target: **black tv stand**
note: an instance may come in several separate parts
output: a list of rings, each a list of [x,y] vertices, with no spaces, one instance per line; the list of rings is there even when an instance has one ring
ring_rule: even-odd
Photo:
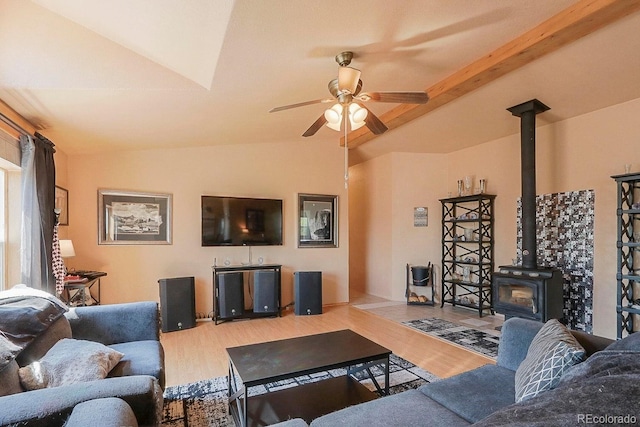
[[[219,322],[230,321],[236,319],[242,319],[266,317],[279,317],[281,312],[281,265],[269,264],[250,264],[246,265],[222,266],[212,266],[214,291],[213,296],[213,319],[216,326]],[[244,301],[254,298],[249,293],[253,293],[253,289],[252,276],[255,271],[272,271],[275,275],[275,290],[277,301],[276,305],[273,309],[263,310],[258,312],[251,308],[244,308],[238,312],[232,313],[225,309],[226,302],[220,297],[221,275],[227,273],[243,273],[243,279],[246,274],[250,275],[247,286],[244,279],[241,284],[242,288],[234,290],[241,295]]]

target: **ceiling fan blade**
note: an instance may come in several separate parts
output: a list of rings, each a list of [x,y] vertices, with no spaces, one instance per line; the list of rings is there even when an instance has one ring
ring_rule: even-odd
[[[379,102],[399,103],[412,104],[423,104],[429,101],[429,95],[423,91],[416,91],[414,92],[369,92],[360,94],[357,99],[364,101],[372,100]]]
[[[294,108],[310,105],[321,103],[325,103],[335,101],[335,99],[330,98],[328,99],[320,99],[303,102],[294,104],[288,105],[272,108],[269,112],[272,113]]]
[[[305,132],[302,136],[305,137],[313,136],[321,127],[327,123],[327,119],[325,118],[324,113],[323,113]]]
[[[388,127],[369,109],[362,105],[363,108],[367,109],[368,113],[365,119],[365,124],[373,134],[378,135],[382,134],[388,130]]]

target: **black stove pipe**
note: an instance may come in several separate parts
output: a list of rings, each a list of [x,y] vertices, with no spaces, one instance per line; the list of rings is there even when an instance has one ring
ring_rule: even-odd
[[[550,108],[536,99],[506,109],[514,115],[521,118],[521,175],[522,195],[521,199],[522,209],[522,267],[529,269],[537,269],[536,242],[536,185],[535,148],[536,138],[535,131],[536,115]]]

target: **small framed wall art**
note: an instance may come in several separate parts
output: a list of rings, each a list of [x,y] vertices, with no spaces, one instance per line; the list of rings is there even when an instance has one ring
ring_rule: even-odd
[[[69,215],[68,194],[68,190],[59,186],[55,186],[55,209],[58,214],[58,225],[69,225]]]
[[[426,207],[415,207],[414,210],[414,227],[427,227],[428,225],[428,208]]]
[[[137,192],[99,189],[98,194],[98,244],[103,245],[115,245],[172,244],[172,195],[168,194]]]
[[[317,247],[334,248],[338,247],[338,196],[330,195],[304,194],[298,194],[298,247]]]

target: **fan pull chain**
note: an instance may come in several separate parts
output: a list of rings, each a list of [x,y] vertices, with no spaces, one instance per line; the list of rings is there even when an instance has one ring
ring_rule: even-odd
[[[348,189],[348,181],[349,177],[348,166],[348,144],[347,140],[348,136],[348,129],[347,129],[349,122],[348,117],[346,121],[345,119],[345,124],[344,128],[345,132],[344,151],[344,181],[345,189]],[[345,110],[347,110],[347,114],[349,114],[347,109],[345,107]]]

